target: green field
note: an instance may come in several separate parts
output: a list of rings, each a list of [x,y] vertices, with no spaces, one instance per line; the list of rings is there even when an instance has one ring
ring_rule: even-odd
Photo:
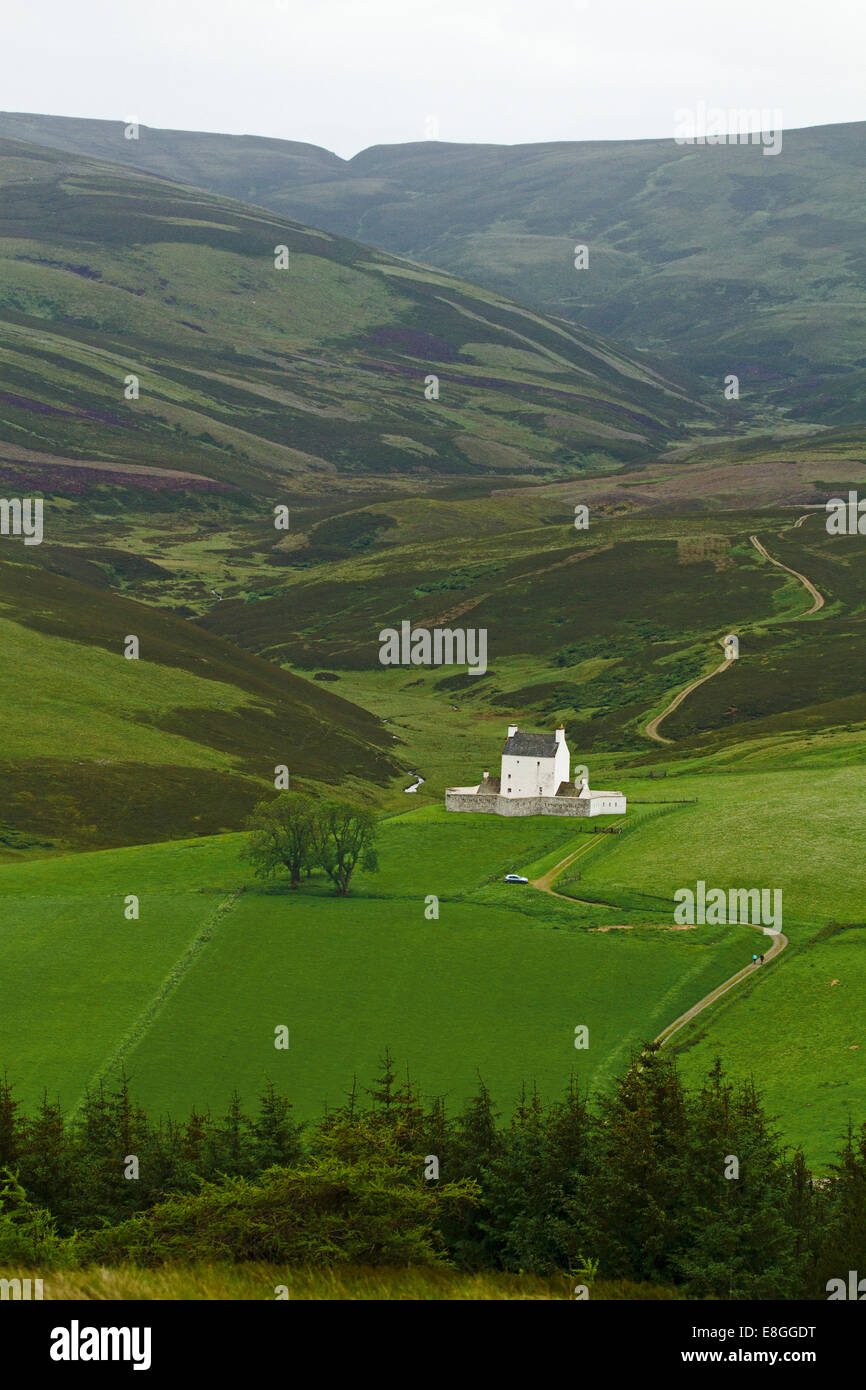
[[[587,931],[607,916],[499,881],[505,872],[565,854],[578,841],[569,823],[450,815],[438,808],[407,813],[383,822],[381,874],[361,876],[350,899],[338,899],[316,883],[296,894],[257,885],[238,859],[238,836],[10,865],[0,870],[4,994],[0,1051],[24,1099],[33,1101],[44,1087],[73,1104],[87,1085],[125,1061],[136,1093],[151,1108],[184,1113],[195,1104],[223,1107],[235,1085],[250,1097],[268,1077],[286,1090],[304,1118],[341,1099],[354,1074],[368,1085],[387,1046],[429,1094],[443,1091],[455,1105],[470,1095],[480,1074],[506,1109],[524,1081],[558,1093],[574,1070],[584,1083],[601,1083],[625,1066],[632,1050],[747,961],[751,933],[707,928],[687,933]],[[140,920],[124,920],[123,901],[130,892],[140,896]],[[284,1023],[291,1030],[289,1051],[274,1050],[274,1028]],[[574,1028],[590,1027],[589,1051],[574,1049]],[[439,921],[424,918],[428,894],[440,897]],[[38,1001],[28,982],[39,980]]]
[[[259,798],[273,787],[274,767],[285,764],[303,784],[345,783],[345,767],[363,784],[388,782],[399,766],[391,758],[392,735],[371,715],[326,688],[305,681],[208,634],[175,615],[153,609],[96,584],[53,571],[51,553],[39,564],[11,558],[6,550],[0,558],[0,634],[4,655],[0,678],[0,711],[5,735],[0,756],[3,807],[0,811],[0,850],[12,852],[34,846],[58,850],[160,840],[176,835],[237,828]],[[139,659],[127,660],[123,653],[127,633],[139,638]]]
[[[625,901],[631,895],[648,907],[669,902],[675,889],[703,879],[708,885],[778,887],[784,890],[784,931],[798,942],[832,921],[857,921],[863,910],[862,890],[847,866],[849,855],[856,861],[866,852],[866,814],[857,804],[862,778],[859,768],[827,768],[810,773],[807,765],[789,772],[765,767],[750,773],[717,771],[667,778],[656,795],[698,798],[698,804],[679,807],[675,816],[654,818],[640,832],[614,840],[601,854],[589,861],[584,871],[586,894]],[[789,847],[784,859],[779,855],[780,844]]]
[[[693,887],[699,878],[709,886],[782,888],[785,933],[791,943],[781,957],[686,1026],[673,1040],[687,1082],[698,1082],[718,1055],[731,1077],[752,1077],[764,1092],[786,1142],[802,1143],[815,1163],[829,1162],[849,1119],[858,1125],[866,1112],[866,1037],[863,1014],[856,1001],[865,982],[863,894],[855,866],[866,852],[866,815],[863,808],[860,752],[854,766],[815,765],[804,757],[799,768],[677,776],[662,783],[666,795],[698,796],[698,805],[679,807],[675,817],[654,819],[641,832],[613,841],[584,865],[580,895],[644,907],[669,902],[675,887]]]
[[[673,1039],[687,1078],[699,1078],[718,1054],[732,1076],[753,1076],[766,1091],[787,1143],[803,1142],[812,1161],[828,1162],[849,1114],[856,1123],[866,1109],[866,1074],[858,989],[862,981],[863,898],[848,865],[866,851],[866,818],[858,805],[861,775],[843,744],[830,740],[781,751],[757,745],[668,766],[662,778],[623,768],[612,774],[631,798],[625,834],[592,838],[574,821],[446,814],[440,805],[421,805],[382,820],[380,871],[356,876],[349,899],[338,899],[316,878],[296,893],[257,882],[238,856],[244,837],[232,835],[5,864],[0,870],[2,1007],[0,1056],[24,1101],[33,1103],[45,1087],[73,1106],[86,1087],[126,1066],[136,1093],[151,1110],[179,1114],[202,1105],[221,1111],[235,1087],[250,1098],[268,1078],[285,1090],[304,1119],[340,1102],[354,1076],[370,1085],[386,1047],[428,1094],[443,1093],[455,1107],[468,1098],[480,1075],[506,1111],[524,1082],[554,1095],[574,1072],[585,1086],[603,1087],[626,1066],[632,1052],[749,961],[764,939],[746,925],[671,931],[674,891],[703,879],[709,886],[782,888],[788,949],[763,972],[715,1004]],[[546,872],[578,847],[588,850],[558,881],[556,897],[502,883],[504,872]],[[126,921],[123,901],[132,892],[140,898],[140,920]],[[577,1024],[590,1027],[589,1051],[572,1046]],[[274,1049],[274,1028],[290,1028],[290,1050]],[[429,894],[439,898],[439,920],[424,916]]]
[[[680,1067],[687,1085],[702,1075],[708,1063],[719,1057],[730,1076],[752,1075],[764,1094],[768,1112],[776,1115],[786,1141],[801,1144],[817,1164],[830,1162],[849,1121],[857,1128],[866,1112],[866,1027],[861,1002],[866,984],[866,934],[861,905],[860,924],[825,928],[798,950],[788,950],[775,968],[749,982],[678,1033],[676,1043]]]

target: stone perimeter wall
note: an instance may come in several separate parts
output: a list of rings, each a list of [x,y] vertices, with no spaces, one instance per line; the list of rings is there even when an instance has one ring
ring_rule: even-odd
[[[590,815],[589,804],[576,797],[541,797],[515,798],[493,793],[469,793],[446,791],[445,803],[446,810],[516,816],[550,815],[586,817]]]

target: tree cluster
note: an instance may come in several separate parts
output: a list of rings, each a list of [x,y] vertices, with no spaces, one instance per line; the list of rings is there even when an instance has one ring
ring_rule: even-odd
[[[379,866],[375,846],[377,827],[375,814],[369,808],[334,799],[319,801],[300,793],[285,792],[256,806],[249,822],[249,839],[244,852],[258,876],[265,878],[288,872],[291,889],[298,889],[303,876],[322,870],[332,882],[339,895],[347,895],[352,875],[357,865],[371,872]]]
[[[46,1099],[33,1116],[23,1116],[8,1084],[0,1094],[0,1263],[50,1268],[53,1263],[158,1264],[165,1260],[257,1260],[312,1265],[345,1262],[374,1265],[448,1263],[461,1269],[549,1274],[591,1269],[600,1278],[721,1299],[827,1298],[827,1281],[866,1271],[866,1127],[848,1132],[829,1174],[815,1178],[800,1151],[784,1151],[752,1083],[731,1083],[716,1065],[698,1089],[686,1092],[671,1060],[650,1044],[606,1095],[589,1098],[572,1084],[561,1099],[546,1102],[534,1091],[523,1094],[508,1121],[501,1122],[485,1085],[455,1115],[440,1097],[424,1104],[410,1079],[398,1083],[388,1055],[376,1085],[362,1097],[355,1084],[344,1105],[306,1128],[293,1121],[290,1103],[269,1084],[250,1118],[236,1095],[220,1120],[196,1111],[184,1122],[152,1122],[130,1099],[127,1083],[92,1093],[73,1121]],[[128,1178],[129,1155],[138,1156],[138,1178]]]

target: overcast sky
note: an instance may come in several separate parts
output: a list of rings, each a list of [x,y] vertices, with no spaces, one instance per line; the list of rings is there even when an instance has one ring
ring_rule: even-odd
[[[507,143],[672,136],[677,108],[711,107],[780,109],[784,128],[865,119],[866,8],[865,0],[658,0],[413,0],[29,0],[4,0],[0,101],[5,110],[140,121],[155,126],[256,134],[312,142],[347,157],[370,145],[437,138],[448,141]]]

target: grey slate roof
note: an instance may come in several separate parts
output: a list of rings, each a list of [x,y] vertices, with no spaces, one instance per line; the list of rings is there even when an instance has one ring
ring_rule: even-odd
[[[538,734],[519,731],[506,741],[502,752],[507,755],[526,756],[533,756],[537,758],[555,758],[557,746],[555,734]]]

